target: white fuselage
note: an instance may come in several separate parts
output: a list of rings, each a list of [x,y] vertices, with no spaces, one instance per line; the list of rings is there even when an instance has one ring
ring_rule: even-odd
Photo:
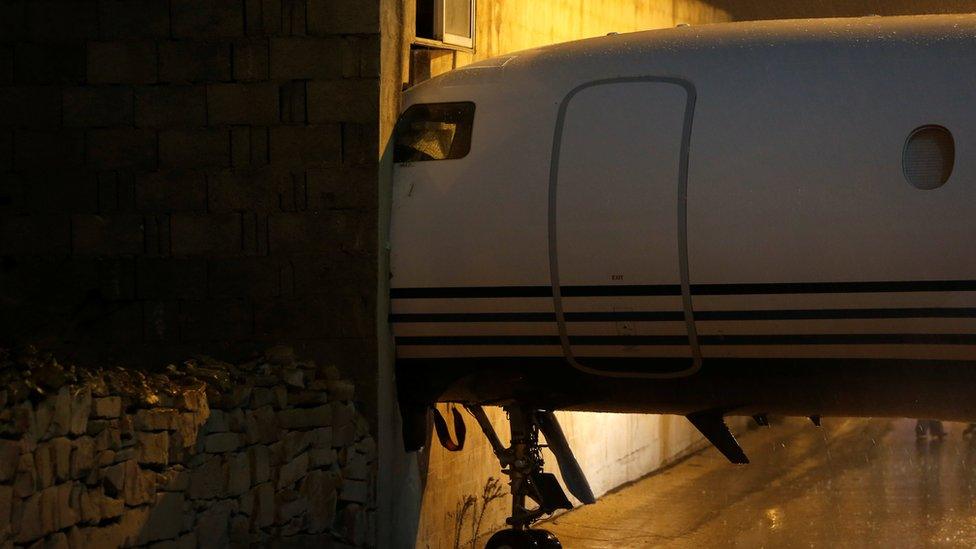
[[[464,158],[395,164],[391,236],[391,307],[397,357],[404,364],[475,359],[489,369],[492,360],[561,360],[600,379],[602,374],[644,377],[694,377],[713,360],[814,361],[838,365],[864,361],[969,363],[976,355],[976,16],[922,16],[918,17],[791,21],[689,27],[599,38],[518,53],[454,71],[405,93],[405,105],[464,101],[476,104],[470,151]],[[936,189],[920,190],[905,180],[903,154],[912,131],[929,125],[948,129],[955,144],[949,181]]]

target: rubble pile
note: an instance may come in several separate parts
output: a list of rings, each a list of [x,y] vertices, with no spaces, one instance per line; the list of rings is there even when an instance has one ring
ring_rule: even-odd
[[[0,543],[4,547],[121,547],[184,548],[276,544],[303,546],[364,546],[371,537],[376,450],[367,422],[353,406],[354,386],[333,368],[298,360],[290,347],[275,347],[251,362],[233,365],[201,357],[158,373],[118,368],[93,370],[68,367],[31,349],[16,354],[0,349]]]

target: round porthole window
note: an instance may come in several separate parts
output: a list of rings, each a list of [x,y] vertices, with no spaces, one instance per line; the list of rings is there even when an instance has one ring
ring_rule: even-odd
[[[954,164],[955,151],[954,140],[951,133],[945,127],[934,125],[927,125],[915,129],[909,136],[904,146],[902,164],[904,175],[908,182],[918,189],[929,190],[938,188],[947,182],[950,177]]]

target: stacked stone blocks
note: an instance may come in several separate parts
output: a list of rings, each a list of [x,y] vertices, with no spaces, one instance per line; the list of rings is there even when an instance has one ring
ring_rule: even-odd
[[[150,375],[124,370],[85,372],[76,378],[51,376],[48,362],[1,390],[0,425],[0,543],[7,547],[129,547],[182,548],[262,545],[339,547],[368,545],[372,535],[376,449],[366,421],[353,405],[354,385],[340,378],[335,367],[321,368],[312,363],[295,361],[291,351],[279,348],[260,359],[236,366],[203,359],[189,361],[177,372]]]

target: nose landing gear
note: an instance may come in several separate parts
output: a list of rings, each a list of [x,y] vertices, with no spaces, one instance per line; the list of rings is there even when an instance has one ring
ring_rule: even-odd
[[[521,530],[510,529],[500,531],[493,535],[489,540],[485,549],[562,549],[562,546],[558,539],[549,531],[540,529],[531,529]]]
[[[583,503],[593,503],[595,499],[554,415],[550,412],[515,406],[505,407],[511,427],[511,445],[507,448],[502,445],[483,409],[479,406],[467,406],[469,412],[475,417],[501,464],[503,473],[509,477],[512,496],[512,510],[507,522],[512,528],[495,533],[488,541],[486,549],[561,549],[562,545],[555,536],[546,530],[530,529],[531,523],[560,509],[571,509],[572,505],[563,491],[554,474],[543,472],[543,461],[538,437],[541,430],[555,456],[567,487]],[[536,505],[533,509],[527,506],[529,499]]]

